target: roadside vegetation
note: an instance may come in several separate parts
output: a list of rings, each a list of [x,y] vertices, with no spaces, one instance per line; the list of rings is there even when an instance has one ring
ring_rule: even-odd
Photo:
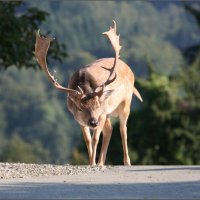
[[[66,108],[66,95],[61,94],[53,88],[37,64],[33,54],[35,38],[35,31],[40,28],[43,34],[49,33],[56,37],[51,48],[48,61],[52,71],[57,70],[55,75],[64,86],[72,72],[98,58],[112,56],[112,49],[102,34],[114,18],[117,22],[122,44],[121,59],[125,61],[130,65],[136,76],[136,85],[145,101],[141,104],[134,96],[132,106],[132,111],[128,123],[128,143],[131,160],[133,164],[200,164],[200,88],[199,83],[200,61],[200,4],[196,2],[191,3],[178,1],[165,2],[121,1],[117,2],[111,1],[42,1],[12,2],[2,1],[0,5],[0,68],[1,72],[0,81],[0,162],[51,163],[61,164],[65,163],[80,164],[87,164],[87,152],[80,129]],[[117,121],[113,119],[114,129],[108,151],[107,164],[122,164],[123,158],[121,140]]]

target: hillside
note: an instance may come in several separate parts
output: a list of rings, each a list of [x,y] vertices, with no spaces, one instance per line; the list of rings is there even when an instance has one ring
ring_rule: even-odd
[[[57,71],[56,76],[63,85],[67,85],[68,78],[76,69],[89,63],[97,58],[113,56],[113,51],[110,45],[101,32],[107,31],[114,18],[116,20],[122,47],[121,58],[130,65],[136,76],[136,84],[146,98],[142,106],[134,99],[133,107],[134,111],[131,115],[129,124],[130,130],[130,136],[131,156],[135,162],[142,163],[154,162],[165,163],[172,162],[176,163],[193,164],[199,162],[197,131],[198,127],[195,123],[198,116],[192,112],[198,108],[196,86],[198,82],[198,66],[191,69],[188,73],[191,77],[186,74],[181,77],[177,76],[187,71],[188,63],[186,63],[182,50],[200,43],[199,27],[193,15],[185,10],[182,3],[175,1],[159,3],[144,1],[43,1],[26,1],[16,12],[18,16],[28,8],[34,6],[49,13],[47,19],[40,27],[42,34],[49,33],[66,46],[67,57],[62,63],[56,62],[52,58],[48,58],[50,69]],[[0,78],[0,161],[16,162],[55,163],[59,164],[69,162],[87,163],[86,158],[80,153],[82,138],[80,128],[66,108],[66,95],[58,92],[50,85],[46,76],[39,70],[37,64],[36,69],[25,69],[17,70],[14,65],[7,70],[2,70]],[[154,72],[150,81],[140,83],[141,78],[149,78],[149,65]],[[182,109],[181,105],[191,105],[188,112]],[[144,107],[144,113],[135,112],[139,107]],[[118,133],[118,142],[114,145],[121,146],[121,141]],[[152,160],[145,159],[145,155],[155,158]],[[86,151],[85,146],[81,149],[81,153]],[[134,140],[141,137],[140,143]],[[139,155],[137,151],[140,147],[141,151]],[[164,148],[167,143],[169,150]],[[31,56],[33,48],[29,49]],[[32,41],[36,36],[32,34]],[[176,146],[178,150],[176,154],[172,150],[176,151]],[[114,147],[111,152],[116,153]],[[187,151],[194,148],[194,152]],[[191,78],[195,83],[189,82]],[[160,129],[155,129],[158,124]],[[152,119],[152,124],[148,125]],[[145,122],[145,126],[140,123]],[[149,140],[154,138],[154,142]],[[187,158],[183,156],[189,154]],[[33,33],[37,30],[31,30]],[[16,50],[16,45],[13,45]]]

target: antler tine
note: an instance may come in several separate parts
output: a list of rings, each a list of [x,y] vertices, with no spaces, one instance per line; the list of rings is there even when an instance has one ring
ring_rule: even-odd
[[[36,37],[35,50],[34,55],[35,53],[36,59],[38,63],[45,72],[47,75],[49,79],[54,85],[56,88],[62,91],[67,92],[75,92],[80,95],[80,92],[77,91],[72,89],[63,87],[55,80],[54,76],[51,75],[48,69],[47,63],[46,62],[46,58],[49,47],[52,40],[54,40],[55,39],[50,36],[40,36],[39,29],[36,33]]]
[[[116,23],[114,19],[113,22],[113,26],[111,26],[109,31],[105,32],[103,32],[104,35],[108,35],[106,36],[108,37],[115,52],[115,57],[118,58],[120,57],[119,53],[122,46],[119,44],[119,39],[120,35],[117,35],[116,30]]]
[[[78,88],[80,92],[80,98],[82,98],[84,96],[84,92],[80,86],[78,86]]]

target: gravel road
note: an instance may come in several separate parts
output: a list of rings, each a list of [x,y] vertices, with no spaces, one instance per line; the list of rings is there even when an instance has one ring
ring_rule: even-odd
[[[5,163],[0,163],[0,199],[200,199],[200,166],[107,166],[102,168],[98,167],[83,166],[59,165],[11,164]]]
[[[34,164],[16,163],[0,163],[0,179],[22,178],[35,177],[40,177],[44,176],[49,177],[47,176],[70,175],[74,175],[88,173],[95,171],[97,171],[107,168],[105,167],[101,168],[101,167],[94,166],[96,167],[84,166],[73,166],[68,164],[64,165],[58,165],[44,164],[38,165],[40,164]]]

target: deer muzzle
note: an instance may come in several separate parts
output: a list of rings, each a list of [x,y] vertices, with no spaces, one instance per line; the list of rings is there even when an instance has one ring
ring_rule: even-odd
[[[88,125],[91,127],[95,128],[98,124],[98,120],[94,118],[90,118],[88,122]]]

